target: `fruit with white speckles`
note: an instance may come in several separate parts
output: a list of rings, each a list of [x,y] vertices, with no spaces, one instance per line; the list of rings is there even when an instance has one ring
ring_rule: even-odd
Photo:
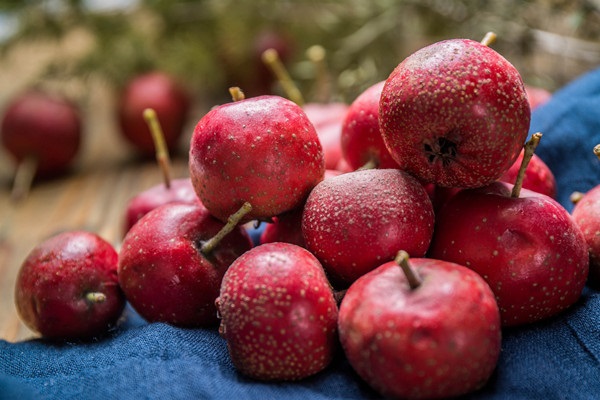
[[[528,162],[523,179],[523,187],[546,195],[553,198],[556,197],[557,186],[555,178],[553,173],[540,157],[533,153],[531,160]],[[516,180],[523,158],[524,153],[522,150],[517,159],[509,169],[502,176],[499,180],[509,183],[514,184]]]
[[[382,134],[387,147],[401,169],[406,170],[423,181],[449,187],[476,187],[485,185],[498,179],[515,161],[528,134],[530,121],[530,107],[521,77],[513,65],[494,50],[478,42],[466,39],[455,39],[438,42],[418,50],[399,64],[387,79],[381,95],[379,120]]]
[[[360,278],[351,285],[341,303],[338,322],[340,341],[350,364],[364,380],[380,393],[389,398],[418,399],[449,398],[472,392],[485,384],[495,369],[500,351],[501,342],[500,315],[494,296],[486,282],[476,273],[461,265],[433,259],[412,258],[409,265],[403,260],[388,262]],[[398,263],[405,263],[402,268]]]
[[[222,105],[212,109],[198,122],[191,140],[189,159],[190,175],[196,191],[202,203],[215,216],[224,221],[247,201],[254,207],[246,217],[246,221],[254,219],[265,220],[301,205],[312,188],[323,179],[325,169],[323,151],[315,129],[302,109],[293,102],[278,96],[259,96]]]
[[[571,214],[576,224],[580,227],[582,231],[588,246],[590,263],[588,280],[591,285],[595,287],[600,287],[600,185],[594,187],[584,194],[576,203]]]
[[[233,365],[243,374],[256,379],[269,381],[298,380],[320,372],[331,362],[337,345],[337,325],[338,308],[330,285],[320,263],[310,252],[296,245],[285,243],[268,243],[256,247],[244,254],[233,263],[225,275],[217,303],[221,319],[220,333],[226,340]]]
[[[83,231],[67,231],[55,235],[45,240],[34,248],[23,262],[16,281],[15,292],[15,304],[20,317],[29,328],[47,338],[55,340],[68,340],[89,339],[104,334],[117,323],[125,305],[125,297],[119,286],[117,275],[118,255],[112,245],[94,233]]]
[[[381,81],[369,87],[355,99],[349,108],[342,125],[341,146],[344,158],[354,171],[370,162],[374,164],[377,168],[397,168],[398,164],[394,161],[385,145],[380,131],[379,122],[379,102],[381,94],[385,81]]]
[[[503,326],[522,325],[552,316],[566,309],[580,298],[588,273],[588,258],[587,247],[583,234],[564,207],[550,197],[523,188],[518,197],[511,197],[512,185],[502,182],[496,182],[482,188],[462,190],[451,198],[436,216],[436,226],[428,256],[464,265],[478,272],[489,284],[496,296],[501,313]]]
[[[139,193],[130,199],[126,205],[125,218],[125,233],[142,217],[150,211],[159,206],[170,203],[202,204],[198,198],[189,178],[172,179],[168,187],[163,183],[151,187]]]
[[[218,322],[214,302],[218,295],[222,278],[230,264],[238,257],[252,247],[250,239],[243,227],[239,226],[223,238],[221,242],[211,251],[204,254],[201,249],[204,244],[221,230],[224,224],[210,215],[208,211],[199,204],[172,203],[158,207],[146,214],[129,230],[122,243],[119,262],[119,282],[129,302],[138,313],[148,321],[158,321],[184,327],[215,326]]]
[[[331,279],[337,283],[351,283],[362,275],[394,257],[399,248],[403,248],[416,258],[425,255],[433,233],[434,225],[434,215],[431,201],[423,185],[408,173],[395,169],[371,169],[351,172],[327,179],[315,187],[306,202],[302,220],[302,229],[307,248],[320,260]]]

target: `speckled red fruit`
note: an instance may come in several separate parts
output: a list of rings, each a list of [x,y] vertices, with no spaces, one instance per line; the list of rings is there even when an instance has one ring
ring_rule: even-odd
[[[194,131],[190,146],[189,165],[192,182],[202,203],[215,216],[224,221],[241,207],[244,202],[252,203],[252,211],[245,216],[245,221],[269,218],[300,206],[312,188],[324,178],[324,156],[316,131],[301,108],[293,102],[278,96],[260,96],[222,105],[214,108],[201,118]]]
[[[163,183],[151,187],[139,193],[129,200],[126,206],[125,215],[125,233],[142,217],[150,211],[162,205],[171,203],[202,204],[197,196],[189,178],[171,179],[169,188]]]
[[[173,151],[176,147],[179,139],[182,135],[191,104],[189,95],[172,76],[160,71],[153,71],[132,78],[123,89],[118,100],[117,109],[118,123],[123,137],[135,147],[143,155],[152,157],[155,153],[155,145],[147,123],[143,116],[144,109],[151,108],[155,110],[162,129],[166,146]]]
[[[588,259],[587,246],[582,233],[566,210],[552,198],[523,188],[519,198],[510,198],[512,185],[502,182],[496,182],[486,187],[461,191],[452,197],[436,216],[436,228],[428,256],[464,265],[478,272],[489,284],[496,296],[501,313],[503,326],[520,325],[540,320],[554,315],[566,309],[579,299],[588,275]]]
[[[387,147],[401,169],[406,170],[424,181],[447,187],[473,187],[482,186],[498,179],[512,164],[517,157],[527,137],[530,123],[530,108],[521,77],[513,65],[492,49],[475,41],[464,39],[454,39],[439,42],[418,50],[399,64],[386,80],[380,100],[380,125],[382,134]]]
[[[362,275],[394,257],[399,249],[404,249],[411,255],[418,257],[425,255],[431,239],[434,225],[434,217],[432,204],[423,186],[416,179],[405,172],[394,169],[371,169],[351,172],[327,179],[315,187],[306,202],[302,221],[302,229],[307,248],[321,261],[328,274],[334,279],[350,283]]]
[[[600,186],[595,186],[587,192],[584,195],[575,205],[571,214],[575,222],[581,229],[588,247],[590,264],[589,275],[588,279],[590,284],[595,287],[600,287]]]
[[[397,168],[398,166],[390,154],[386,147],[381,134],[379,124],[379,103],[382,90],[385,83],[386,82],[382,81],[371,86],[358,96],[350,106],[342,125],[341,144],[342,152],[345,159],[354,171],[370,161],[375,162],[378,168]]]
[[[557,187],[556,181],[554,175],[550,169],[538,155],[534,154],[527,165],[523,179],[523,188],[529,189],[548,196],[554,198],[556,197]],[[524,153],[522,150],[518,157],[511,167],[503,174],[499,180],[512,184],[515,184],[523,158]]]
[[[117,323],[125,305],[125,297],[118,284],[117,271],[118,255],[112,245],[94,233],[83,231],[67,231],[53,236],[43,241],[34,248],[23,262],[16,281],[15,292],[15,304],[22,321],[31,329],[49,339],[64,340],[89,339],[104,334]],[[89,293],[102,294],[104,299],[94,299],[89,297]]]
[[[198,204],[177,204],[173,203],[158,207],[141,218],[131,229],[124,238],[120,252],[119,267],[119,281],[128,300],[135,310],[147,320],[165,322],[176,326],[191,327],[212,326],[218,324],[214,302],[218,295],[222,278],[229,265],[238,257],[252,247],[250,239],[243,227],[237,228],[227,235],[213,251],[206,256],[200,252],[202,244],[214,236],[223,227],[223,223],[211,216],[205,208]]]
[[[345,353],[351,365],[364,380],[380,393],[389,398],[418,399],[448,398],[474,391],[485,384],[494,370],[500,353],[501,337],[499,310],[492,291],[479,275],[460,265],[437,260],[420,258],[411,260],[411,264],[423,281],[417,289],[411,289],[401,268],[394,262],[387,263],[360,278],[350,286],[341,303],[338,322],[340,339]]]
[[[338,308],[331,288],[320,263],[310,252],[296,245],[285,243],[268,243],[254,248],[243,255],[233,263],[225,275],[217,303],[221,318],[220,332],[226,340],[230,356],[235,367],[242,373],[253,378],[263,380],[298,380],[317,373],[325,368],[331,361],[337,344],[337,325]]]
[[[37,158],[36,176],[50,176],[62,173],[73,163],[80,148],[82,133],[82,125],[79,110],[75,104],[60,96],[33,89],[16,96],[8,105],[2,118],[1,132],[2,144],[18,163],[29,157]]]

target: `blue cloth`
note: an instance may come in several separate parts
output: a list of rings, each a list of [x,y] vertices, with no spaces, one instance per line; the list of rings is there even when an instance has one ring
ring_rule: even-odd
[[[316,376],[294,383],[262,383],[245,378],[237,373],[229,360],[225,344],[215,329],[181,329],[158,323],[148,324],[127,307],[124,323],[102,340],[86,344],[51,344],[39,339],[15,343],[0,341],[0,399],[182,399],[195,398],[236,399],[375,399],[380,397],[357,377],[340,352],[332,365]],[[465,397],[471,399],[600,399],[600,293],[587,287],[580,301],[561,315],[530,326],[505,330],[501,355],[497,370],[483,390]],[[536,153],[554,170],[558,184],[558,197],[564,206],[571,210],[569,195],[574,191],[586,191],[600,181],[600,164],[592,152],[593,145],[600,143],[600,69],[587,74],[556,93],[551,101],[534,112],[531,132],[541,131],[544,135]]]

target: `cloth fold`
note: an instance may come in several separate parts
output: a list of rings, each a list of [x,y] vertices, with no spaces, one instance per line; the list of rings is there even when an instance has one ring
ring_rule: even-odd
[[[182,329],[159,323],[147,324],[128,306],[124,315],[124,322],[106,337],[95,342],[76,344],[53,344],[40,339],[11,343],[0,340],[0,399],[187,399],[192,398],[215,399],[376,399],[381,397],[358,378],[340,351],[331,365],[319,374],[299,382],[283,383],[265,383],[251,380],[238,374],[229,360],[226,344],[215,329]],[[495,373],[484,388],[464,397],[470,399],[600,399],[600,292],[586,288],[580,300],[564,313],[542,322],[504,331],[501,356]],[[586,74],[555,93],[550,102],[535,110],[532,117],[531,131],[544,133],[536,152],[554,172],[558,186],[558,200],[569,210],[573,209],[569,197],[573,191],[585,192],[600,182],[600,163],[591,150],[600,140],[600,69]]]

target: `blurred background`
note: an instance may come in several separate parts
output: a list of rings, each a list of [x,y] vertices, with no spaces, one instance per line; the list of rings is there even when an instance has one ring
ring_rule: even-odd
[[[115,132],[114,103],[122,87],[135,76],[150,70],[161,70],[175,77],[192,94],[193,106],[185,133],[190,136],[195,122],[212,106],[229,100],[227,87],[240,86],[249,96],[267,93],[283,94],[280,87],[260,60],[262,51],[270,47],[276,48],[307,101],[335,101],[350,102],[364,89],[387,76],[402,59],[419,48],[438,40],[461,37],[479,40],[490,30],[499,35],[493,47],[517,67],[526,83],[552,91],[600,64],[600,0],[497,0],[341,0],[337,1],[297,0],[208,0],[192,1],[142,0],[0,0],[0,113],[17,93],[29,87],[40,86],[65,94],[82,107],[86,130],[97,134],[87,134],[85,148],[102,146],[92,138],[113,136],[115,141],[103,150],[92,154],[120,153],[124,157],[131,153]],[[320,44],[326,51],[325,63],[317,64],[308,59],[307,49]],[[0,150],[3,181],[9,181],[12,175],[9,157]],[[182,138],[181,145],[184,154],[187,141]]]

